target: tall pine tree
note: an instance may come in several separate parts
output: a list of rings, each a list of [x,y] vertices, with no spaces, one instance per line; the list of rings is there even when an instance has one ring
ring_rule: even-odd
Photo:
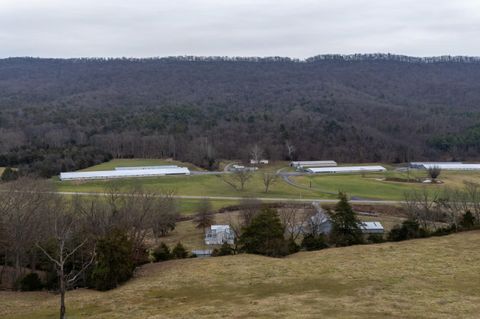
[[[332,215],[332,227],[331,238],[333,242],[337,246],[346,246],[363,243],[363,239],[362,232],[360,228],[360,222],[357,218],[349,202],[345,193],[339,192],[339,201],[336,205],[334,211]]]

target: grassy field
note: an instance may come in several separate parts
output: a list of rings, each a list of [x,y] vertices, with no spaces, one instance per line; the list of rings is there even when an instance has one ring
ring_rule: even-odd
[[[245,191],[237,191],[223,181],[220,176],[210,175],[176,176],[157,177],[115,180],[122,188],[138,183],[142,184],[146,189],[158,191],[164,189],[174,189],[178,195],[211,196],[253,197],[334,199],[339,191],[346,191],[352,198],[387,200],[403,200],[405,191],[426,188],[432,191],[438,191],[448,187],[461,187],[464,181],[473,181],[480,182],[480,172],[465,171],[461,172],[443,171],[440,176],[441,184],[408,183],[388,180],[389,179],[426,178],[426,171],[412,171],[408,174],[396,171],[389,171],[385,173],[353,174],[338,174],[303,176],[295,176],[289,178],[300,187],[292,186],[279,178],[268,193],[265,193],[262,178],[262,171],[267,170],[275,171],[288,166],[288,162],[275,162],[270,165],[262,166],[247,183]],[[115,160],[92,167],[86,170],[99,170],[112,169],[117,166],[130,166],[175,164],[188,166],[193,170],[199,170],[190,164],[161,160],[126,159],[122,160]],[[113,181],[91,181],[85,182],[73,181],[61,182],[56,179],[56,185],[60,191],[83,192],[102,192],[107,184]],[[394,167],[383,165],[390,169]],[[186,202],[186,206],[190,205]]]
[[[350,196],[371,199],[396,200],[403,200],[405,191],[426,189],[433,191],[440,191],[448,187],[452,188],[457,187],[461,187],[464,181],[480,182],[480,172],[465,172],[443,171],[439,179],[444,183],[440,184],[433,184],[413,183],[389,181],[382,179],[395,177],[400,178],[407,178],[405,173],[394,172],[382,173],[371,173],[363,175],[359,174],[346,174],[303,176],[291,177],[295,182],[306,187],[311,184],[313,189],[322,192],[331,192],[342,191],[347,192]],[[425,172],[421,171],[411,173],[410,178],[419,177],[426,177]]]
[[[375,245],[357,246],[299,253],[283,259],[277,259],[248,255],[201,259],[188,259],[142,266],[135,279],[110,292],[98,292],[81,289],[67,293],[67,310],[70,318],[143,318],[355,318],[477,318],[480,311],[480,256],[480,231],[441,237]],[[58,296],[44,292],[20,293],[0,292],[0,317],[7,319],[34,319],[51,318],[56,316]]]
[[[224,182],[220,176],[212,175],[171,176],[129,179],[120,179],[113,181],[121,187],[126,187],[136,183],[141,183],[146,189],[158,191],[164,189],[171,189],[175,190],[177,195],[214,196],[256,197],[308,198],[335,198],[335,196],[323,194],[317,190],[300,189],[285,183],[279,178],[268,193],[265,193],[261,174],[256,172],[251,180],[247,182],[245,190],[241,191],[236,190]],[[56,181],[56,185],[60,191],[83,192],[103,192],[106,184],[112,181],[90,181],[86,182],[72,181],[66,181],[64,182]]]
[[[147,166],[166,165],[176,165],[184,167],[188,167],[191,170],[204,170],[190,163],[181,162],[172,160],[164,159],[115,159],[113,160],[81,170],[82,171],[92,171],[113,170],[117,167]]]

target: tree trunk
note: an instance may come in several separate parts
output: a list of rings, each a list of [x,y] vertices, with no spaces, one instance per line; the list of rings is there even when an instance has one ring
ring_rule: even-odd
[[[61,270],[60,277],[60,319],[65,319],[66,308],[65,305],[65,288],[66,290],[65,283],[65,279],[63,270]]]

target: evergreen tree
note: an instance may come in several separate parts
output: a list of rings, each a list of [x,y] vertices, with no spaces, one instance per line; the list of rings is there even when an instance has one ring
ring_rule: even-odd
[[[217,256],[223,256],[235,254],[233,248],[226,242],[222,244],[223,245],[219,248],[215,248],[212,252],[212,256],[216,257]]]
[[[264,255],[276,257],[283,256],[288,254],[288,244],[284,237],[284,229],[278,216],[276,210],[268,208],[264,208],[258,215],[254,217],[249,225],[245,227],[239,240],[239,244],[244,252]]]
[[[103,238],[100,239],[97,244],[97,262],[92,273],[92,281],[95,288],[102,291],[112,289],[116,287],[121,283],[124,282],[133,276],[134,265],[132,259],[132,253],[133,245],[125,233],[119,230],[113,230]]]
[[[341,192],[339,195],[339,201],[336,205],[334,211],[332,215],[332,227],[331,238],[334,243],[338,246],[346,246],[363,243],[363,238],[361,230],[359,226],[360,222],[357,218],[347,198],[346,194]]]
[[[462,218],[460,222],[460,226],[464,229],[472,229],[476,222],[475,218],[469,209],[465,214],[462,215]]]
[[[1,181],[5,182],[12,181],[18,179],[19,176],[18,171],[16,171],[9,167],[6,167],[3,172],[0,178],[1,180]]]
[[[303,239],[301,245],[301,247],[308,251],[320,250],[328,247],[324,234],[317,234],[309,233],[311,234],[306,234]]]
[[[188,254],[188,250],[179,242],[173,249],[172,252],[172,256],[177,259],[180,259],[187,258],[189,253]]]
[[[155,259],[155,261],[165,261],[171,259],[172,256],[171,255],[170,248],[163,242],[154,250],[153,255]]]

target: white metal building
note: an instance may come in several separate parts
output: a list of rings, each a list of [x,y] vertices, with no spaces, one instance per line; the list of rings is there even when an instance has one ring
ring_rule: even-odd
[[[229,225],[211,225],[210,229],[206,231],[205,238],[205,243],[208,245],[221,245],[225,243],[232,244],[230,245],[234,244],[235,235],[233,231],[230,227]]]
[[[124,167],[115,167],[115,170],[137,170],[154,169],[165,169],[178,168],[178,166],[176,165],[160,165],[158,166],[142,166]]]
[[[412,168],[423,169],[424,169],[426,165],[429,166],[448,165],[455,165],[464,164],[461,162],[410,162],[409,166]]]
[[[361,222],[359,225],[362,232],[362,233],[367,234],[382,234],[384,233],[384,229],[383,225],[380,222],[374,221],[370,222]]]
[[[428,169],[432,168],[437,167],[442,170],[480,170],[480,164],[465,164],[461,163],[455,164],[440,164],[434,163],[436,164],[425,164],[424,163],[423,168]]]
[[[332,160],[325,160],[323,161],[294,161],[290,163],[291,168],[292,167],[298,168],[315,167],[333,167],[338,166],[336,162]]]
[[[60,180],[64,181],[69,180],[82,180],[105,179],[125,178],[144,177],[164,176],[169,175],[189,175],[190,173],[189,169],[185,167],[178,167],[174,168],[151,169],[123,170],[94,171],[72,172],[64,172],[60,173]]]
[[[230,166],[229,170],[232,171],[254,171],[258,169],[257,167],[248,167],[241,165],[234,164]]]
[[[263,165],[269,164],[269,160],[264,159],[258,160],[251,159],[250,162],[250,164],[265,164]]]
[[[306,169],[307,172],[316,174],[325,173],[323,174],[344,173],[351,173],[374,172],[382,172],[387,170],[382,166],[374,165],[370,165],[372,166],[362,166],[328,167],[311,167]]]

